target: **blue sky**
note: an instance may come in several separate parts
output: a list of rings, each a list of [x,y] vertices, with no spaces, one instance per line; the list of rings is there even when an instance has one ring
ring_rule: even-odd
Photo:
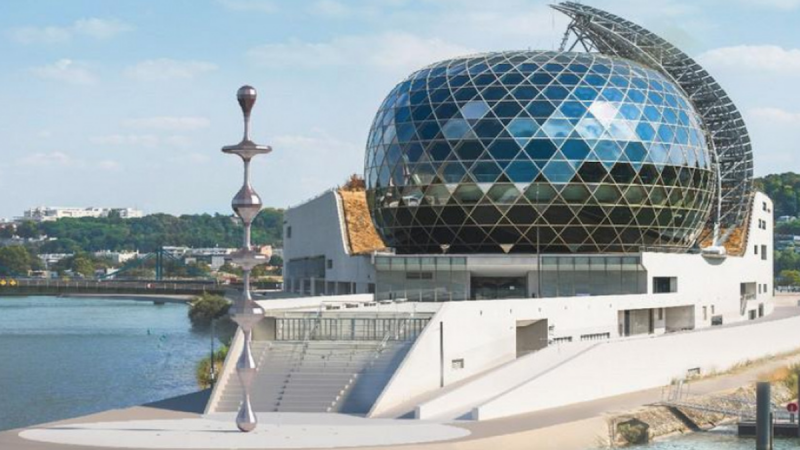
[[[240,163],[218,149],[241,138],[240,114],[234,96],[240,84],[253,84],[260,92],[252,123],[257,142],[273,145],[274,151],[254,164],[254,183],[266,205],[280,207],[296,204],[362,171],[364,145],[374,112],[391,88],[413,70],[438,60],[473,52],[518,49],[556,49],[567,21],[540,0],[381,0],[359,1],[333,0],[286,1],[272,0],[135,0],[4,0],[0,5],[0,181],[0,217],[11,217],[34,205],[93,206],[134,206],[149,212],[190,213],[229,211],[229,200],[240,184]],[[800,0],[599,0],[586,3],[614,12],[655,31],[697,59],[715,76],[742,110],[754,142],[757,175],[800,169],[800,89],[796,86],[800,70]]]

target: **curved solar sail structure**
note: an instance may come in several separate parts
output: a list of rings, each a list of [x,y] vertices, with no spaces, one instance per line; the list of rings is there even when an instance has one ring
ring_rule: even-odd
[[[697,62],[677,48],[653,33],[627,20],[599,9],[573,2],[563,2],[551,7],[569,16],[572,20],[565,35],[561,50],[572,50],[581,45],[585,51],[595,51],[608,55],[623,57],[646,65],[664,73],[683,89],[701,116],[712,145],[712,158],[719,169],[720,177],[717,195],[720,204],[719,225],[727,232],[720,238],[721,244],[747,216],[753,185],[753,163],[751,142],[745,124],[739,111],[723,89]],[[712,225],[717,218],[717,213],[712,213],[709,221]],[[707,227],[706,232],[710,231],[712,227]]]

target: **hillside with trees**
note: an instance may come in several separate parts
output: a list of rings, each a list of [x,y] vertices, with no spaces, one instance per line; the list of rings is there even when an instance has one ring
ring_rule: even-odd
[[[162,246],[215,247],[237,247],[241,245],[243,228],[236,218],[226,215],[190,215],[174,216],[166,214],[153,214],[142,218],[122,219],[118,217],[98,218],[67,218],[43,223],[25,222],[18,225],[14,233],[19,237],[33,239],[43,236],[54,238],[43,243],[36,249],[40,253],[61,253],[94,252],[103,250],[152,252]],[[260,213],[253,224],[252,240],[255,245],[270,245],[281,247],[282,241],[283,209],[267,208]],[[4,233],[7,237],[11,232],[4,229]]]

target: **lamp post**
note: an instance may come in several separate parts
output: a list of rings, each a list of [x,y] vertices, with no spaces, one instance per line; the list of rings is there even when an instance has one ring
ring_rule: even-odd
[[[250,183],[250,162],[255,156],[271,152],[271,147],[258,145],[250,140],[250,114],[255,103],[257,95],[256,90],[250,86],[242,86],[237,92],[237,99],[244,115],[244,133],[242,141],[237,144],[223,147],[221,152],[238,155],[242,159],[244,166],[244,179],[242,187],[232,200],[232,208],[243,224],[244,235],[242,248],[232,254],[232,261],[243,268],[243,291],[231,309],[231,318],[240,327],[243,337],[243,348],[236,365],[237,374],[243,389],[242,402],[236,418],[237,427],[245,433],[254,430],[257,424],[257,418],[252,408],[250,398],[250,388],[257,369],[251,350],[252,330],[255,324],[263,318],[264,311],[252,298],[250,288],[250,273],[256,265],[266,262],[266,258],[254,250],[251,244],[251,224],[262,208],[262,201]]]

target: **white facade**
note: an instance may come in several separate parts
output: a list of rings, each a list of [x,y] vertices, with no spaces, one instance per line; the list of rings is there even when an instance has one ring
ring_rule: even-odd
[[[323,316],[335,321],[337,316],[374,318],[405,317],[430,318],[371,406],[369,417],[396,417],[414,414],[417,418],[482,420],[503,417],[661,386],[692,371],[724,370],[746,359],[795,348],[797,342],[781,338],[797,327],[800,316],[739,326],[729,325],[765,317],[773,312],[773,231],[772,202],[759,192],[754,197],[747,231],[743,235],[747,251],[741,256],[648,252],[637,254],[636,293],[598,295],[573,289],[570,296],[534,295],[538,290],[536,255],[467,255],[463,271],[469,276],[527,276],[527,288],[516,298],[463,301],[416,301],[411,297],[386,299],[364,294],[335,297],[311,297],[260,302],[268,316],[281,317],[289,307],[295,315],[307,311],[309,321],[317,320],[320,301],[326,303]],[[325,261],[321,279],[294,277],[288,269],[287,290],[298,287],[308,295],[320,295],[319,289],[335,286],[342,280],[381,283],[368,256],[350,256],[344,243],[340,204],[332,191],[287,212],[285,227],[285,261]],[[336,298],[346,300],[341,306],[335,306]],[[414,282],[423,278],[415,271]]]
[[[339,195],[335,190],[330,190],[301,205],[287,209],[284,221],[284,244],[283,249],[284,271],[284,290],[307,295],[340,295],[372,292],[374,288],[375,274],[370,255],[352,255],[346,242],[347,238],[343,207]]]
[[[140,218],[144,216],[143,212],[139,210],[131,208],[106,208],[88,207],[84,208],[74,207],[50,207],[40,206],[25,211],[23,215],[23,220],[31,220],[40,222],[45,221],[52,221],[64,218],[83,218],[88,217],[95,218],[108,217],[110,213],[115,212],[119,213],[120,217],[124,219],[135,218]]]

